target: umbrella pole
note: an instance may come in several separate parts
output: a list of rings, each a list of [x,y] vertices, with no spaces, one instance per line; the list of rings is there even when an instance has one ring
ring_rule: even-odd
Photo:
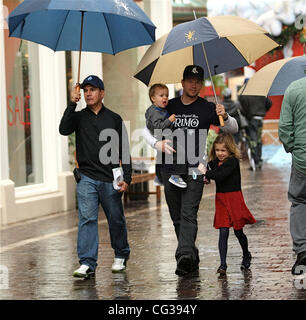
[[[202,43],[201,43],[204,56],[207,67],[209,74],[209,75],[213,90],[215,99],[215,103],[218,104],[218,101],[216,93],[215,88],[212,77],[210,69],[208,62],[208,60],[206,52],[203,41]],[[224,120],[222,116],[219,116],[219,118],[220,126],[223,127],[224,125]],[[193,11],[194,15],[194,16],[196,20],[196,14],[194,10]]]
[[[81,58],[82,48],[83,32],[83,27],[84,15],[84,11],[82,11],[81,14],[82,14],[81,19],[81,28],[80,43],[79,56],[78,69],[77,84],[77,88],[79,92],[80,90],[80,74]]]

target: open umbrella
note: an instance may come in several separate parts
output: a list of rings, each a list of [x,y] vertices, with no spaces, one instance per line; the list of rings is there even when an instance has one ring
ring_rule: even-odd
[[[160,82],[165,83],[177,83],[181,81],[183,72],[185,66],[195,64],[200,66],[204,69],[204,73],[209,76],[236,69],[250,64],[267,52],[278,46],[265,29],[250,21],[236,16],[220,16],[216,17],[204,17],[180,24],[176,26],[169,32],[152,44],[143,57],[138,66],[134,76],[147,85]],[[217,98],[214,90],[215,98],[217,103]]]
[[[115,54],[121,51],[138,46],[150,44],[155,41],[155,26],[146,15],[133,0],[26,0],[12,11],[9,16],[8,21],[10,36],[32,41],[46,46],[56,51],[79,51],[79,60],[78,83],[80,74],[81,51],[102,52],[111,54]]]
[[[272,39],[267,31],[258,25],[246,19],[241,18],[237,16],[220,16],[216,17],[204,17],[180,24],[176,26],[168,33],[163,36],[151,45],[143,57],[138,66],[134,76],[147,85],[159,82],[168,83],[176,83],[180,82],[185,66],[192,64],[200,65],[204,70],[205,74],[209,76],[209,68],[212,75],[218,74],[244,66],[249,65],[263,55],[279,45]],[[203,53],[203,45],[205,48],[208,64]]]
[[[301,78],[306,77],[306,55],[302,55],[304,56],[300,56],[277,60],[265,66],[259,70],[250,78],[246,84],[239,92],[239,94],[246,95],[268,96],[272,96],[283,95],[290,83]]]

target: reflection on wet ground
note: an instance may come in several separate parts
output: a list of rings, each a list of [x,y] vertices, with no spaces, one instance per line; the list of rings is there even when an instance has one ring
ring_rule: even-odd
[[[107,223],[102,211],[99,223],[100,241],[98,266],[95,279],[86,280],[76,279],[71,276],[74,269],[78,268],[78,259],[76,253],[77,212],[63,213],[1,228],[0,265],[7,266],[9,274],[9,288],[0,290],[0,299],[64,299],[87,300],[103,299],[120,300],[155,299],[159,300],[168,299],[234,300],[261,299],[306,299],[306,290],[297,285],[296,279],[290,273],[291,267],[295,260],[292,250],[288,219],[290,204],[287,199],[287,191],[290,168],[275,168],[267,164],[262,171],[254,173],[247,170],[247,163],[242,163],[242,181],[244,197],[249,208],[257,220],[255,225],[244,227],[248,237],[250,250],[253,257],[251,270],[243,272],[240,269],[242,254],[237,240],[232,231],[230,232],[227,264],[228,268],[226,277],[215,274],[219,264],[219,255],[217,246],[218,232],[212,227],[214,212],[214,194],[215,188],[213,184],[205,187],[199,211],[199,226],[197,242],[201,261],[199,271],[186,277],[177,277],[174,272],[176,267],[174,256],[176,240],[164,197],[158,206],[153,195],[148,201],[139,201],[129,202],[126,207],[126,213],[131,253],[126,272],[121,274],[112,274],[110,270],[113,258],[113,251],[110,245]]]

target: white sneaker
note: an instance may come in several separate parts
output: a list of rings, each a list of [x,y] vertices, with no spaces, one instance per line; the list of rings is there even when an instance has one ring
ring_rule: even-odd
[[[185,181],[178,175],[172,175],[169,179],[168,181],[173,184],[181,188],[187,188],[187,185]]]
[[[86,278],[91,277],[95,275],[95,272],[91,270],[89,266],[82,264],[78,269],[73,272],[73,276],[75,277],[82,278]]]
[[[117,272],[121,272],[125,270],[126,268],[126,259],[122,258],[114,258],[114,261],[112,265],[112,272],[116,273]]]

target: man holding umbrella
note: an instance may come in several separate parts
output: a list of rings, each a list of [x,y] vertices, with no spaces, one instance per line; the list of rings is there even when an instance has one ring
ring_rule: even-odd
[[[168,181],[171,174],[167,172],[167,164],[163,163],[162,168],[162,174],[164,185],[164,190],[166,199],[178,242],[178,246],[175,255],[177,262],[176,275],[183,276],[198,269],[199,265],[199,254],[195,244],[197,232],[197,215],[201,199],[204,186],[203,176],[195,170],[199,163],[189,163],[188,155],[186,160],[188,171],[182,176],[187,184],[187,188],[183,189],[177,187]],[[224,124],[223,131],[234,133],[238,131],[237,121],[226,113],[223,105],[212,103],[198,96],[202,87],[204,76],[204,71],[200,66],[194,65],[189,65],[184,70],[182,83],[183,91],[182,96],[170,100],[167,109],[168,113],[176,115],[175,129],[183,130],[188,141],[188,135],[195,135],[194,144],[194,149],[196,155],[202,152],[205,148],[205,144],[199,144],[201,131],[207,132],[211,124],[215,125],[219,125],[219,115],[224,119]],[[144,129],[144,137],[150,145],[160,151],[168,153],[176,151],[169,145],[167,140],[157,141],[150,133],[147,129]],[[182,119],[192,119],[192,121],[187,122]]]
[[[62,135],[67,135],[76,132],[76,154],[79,167],[75,174],[77,185],[77,192],[79,219],[77,248],[80,266],[72,275],[76,277],[88,278],[94,275],[97,266],[98,252],[98,219],[99,203],[103,207],[109,226],[111,244],[115,254],[115,258],[112,267],[112,272],[123,272],[126,267],[126,262],[129,257],[130,250],[127,238],[127,230],[121,198],[124,191],[126,191],[131,180],[131,169],[128,136],[121,117],[107,108],[102,102],[104,95],[104,83],[98,76],[90,75],[82,82],[81,87],[84,91],[84,96],[87,106],[77,113],[75,109],[81,96],[76,87],[72,93],[71,101],[65,111],[60,123],[59,130]],[[122,162],[123,174],[123,181],[119,182],[115,189],[113,182],[114,178],[113,170],[119,167]],[[109,162],[106,153],[101,150],[109,144],[111,157],[114,161]],[[112,140],[107,139],[110,135]]]

